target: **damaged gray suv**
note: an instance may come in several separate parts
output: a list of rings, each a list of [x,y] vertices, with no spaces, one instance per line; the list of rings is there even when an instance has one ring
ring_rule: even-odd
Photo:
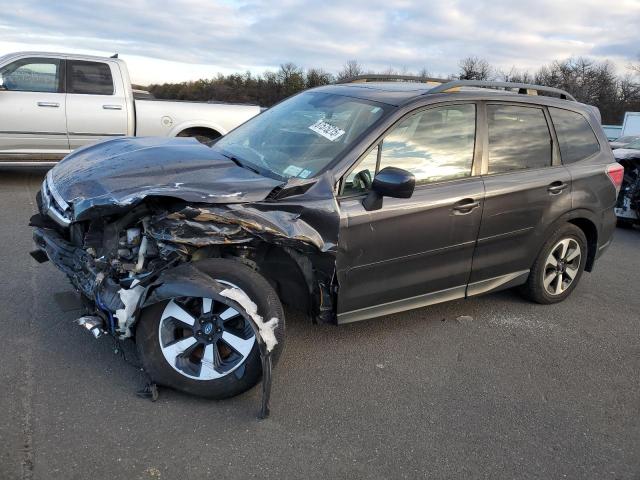
[[[77,150],[48,172],[38,197],[39,213],[31,218],[37,249],[31,254],[39,261],[52,260],[85,299],[86,314],[79,321],[95,334],[134,339],[145,370],[156,383],[210,398],[230,397],[248,389],[269,373],[283,346],[285,319],[282,303],[307,313],[312,321],[341,324],[517,286],[532,301],[548,304],[564,300],[609,245],[616,221],[613,210],[623,171],[613,158],[595,108],[578,103],[565,91],[533,85],[464,81],[420,83],[360,81],[312,89],[287,99],[207,146],[187,138],[117,138]]]

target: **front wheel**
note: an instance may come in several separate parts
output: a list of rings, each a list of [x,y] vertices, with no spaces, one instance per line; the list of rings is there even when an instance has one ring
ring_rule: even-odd
[[[527,282],[522,288],[522,293],[531,300],[543,304],[550,304],[560,302],[568,297],[578,283],[585,268],[587,257],[587,240],[582,230],[573,224],[565,224],[558,229],[547,241],[538,256],[532,268]]]
[[[221,399],[237,395],[253,387],[260,379],[262,373],[259,350],[253,329],[249,321],[229,302],[199,297],[176,297],[151,306],[143,311],[136,332],[137,348],[145,370],[156,383],[189,393],[214,399]],[[257,306],[259,315],[266,321],[277,317],[278,323],[275,332],[277,343],[272,355],[275,364],[282,350],[284,338],[284,313],[280,302],[273,288],[261,275],[237,261],[225,259],[210,259],[198,263],[198,268],[226,287],[241,289]]]

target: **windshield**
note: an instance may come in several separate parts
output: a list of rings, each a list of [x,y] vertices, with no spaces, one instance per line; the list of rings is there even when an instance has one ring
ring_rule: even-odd
[[[624,136],[615,140],[615,142],[623,143],[627,143],[634,142],[638,140],[640,140],[640,137],[636,136]]]
[[[640,139],[626,145],[624,148],[629,149],[640,149]]]
[[[301,178],[313,177],[326,167],[353,143],[370,127],[381,118],[389,106],[364,100],[338,95],[310,91],[298,95],[279,104],[247,122],[220,139],[213,147],[229,157],[248,167],[284,178],[296,177]]]

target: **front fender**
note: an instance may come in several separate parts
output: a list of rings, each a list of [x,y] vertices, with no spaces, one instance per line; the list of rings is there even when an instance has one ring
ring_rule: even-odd
[[[219,293],[226,288],[204,273],[190,263],[186,263],[170,269],[163,271],[160,275],[147,289],[145,297],[141,303],[141,308],[145,308],[156,303],[178,297],[198,297],[211,298],[222,302],[223,298]]]
[[[261,359],[263,374],[263,382],[260,418],[266,418],[269,414],[269,402],[271,387],[271,379],[272,367],[271,350],[263,335],[260,327],[266,324],[258,325],[255,321],[261,321],[259,316],[256,320],[244,306],[228,296],[221,295],[222,291],[230,288],[222,285],[190,263],[185,263],[161,273],[157,280],[147,288],[144,300],[140,300],[143,308],[171,298],[188,296],[209,298],[232,305],[243,317],[249,321],[254,331],[258,345]]]

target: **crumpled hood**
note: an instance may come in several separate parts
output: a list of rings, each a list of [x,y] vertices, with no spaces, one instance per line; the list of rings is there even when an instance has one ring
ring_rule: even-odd
[[[75,220],[81,219],[85,212],[95,207],[111,210],[133,205],[147,197],[157,195],[179,199],[190,202],[211,203],[237,203],[261,201],[277,186],[282,185],[281,181],[262,176],[239,166],[213,149],[192,138],[127,137],[104,141],[75,151],[66,157],[52,169],[51,176],[55,188],[62,198],[72,206]]]

